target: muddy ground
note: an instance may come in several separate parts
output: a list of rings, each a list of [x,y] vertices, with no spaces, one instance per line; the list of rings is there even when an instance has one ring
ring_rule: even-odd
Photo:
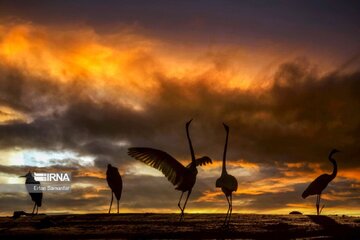
[[[336,216],[290,215],[274,215],[234,214],[229,227],[222,227],[224,215],[218,214],[187,214],[182,224],[178,222],[178,215],[174,214],[95,214],[73,215],[52,215],[22,216],[16,219],[9,217],[0,217],[0,239],[15,238],[22,239],[26,237],[33,239],[68,239],[125,238],[259,238],[268,239],[307,238],[318,239],[329,238],[360,239],[360,217]]]

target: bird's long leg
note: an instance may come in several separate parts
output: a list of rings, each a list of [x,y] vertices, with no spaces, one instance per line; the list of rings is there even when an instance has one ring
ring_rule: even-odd
[[[36,204],[37,203],[34,203],[34,207],[33,208],[32,213],[33,215],[35,210]]]
[[[230,210],[230,203],[229,199],[227,195],[224,196],[226,197],[228,204],[228,208],[224,222],[224,225],[226,225],[228,217]]]
[[[117,200],[117,214],[119,214],[119,200]]]
[[[180,203],[181,203],[181,200],[183,196],[184,192],[182,192],[182,193],[179,200],[178,205],[179,209],[180,207],[181,212],[183,212],[183,208],[182,210]]]
[[[180,222],[181,222],[184,216],[184,210],[185,210],[188,199],[192,191],[193,190],[189,190],[185,201],[184,205],[182,209],[181,217],[180,218]]]
[[[320,199],[320,195],[317,195],[316,205],[317,211],[317,215],[319,215],[319,207]]]
[[[108,214],[109,213],[110,214],[113,200],[113,192],[111,192],[111,196],[112,194],[110,205]]]
[[[321,208],[319,212],[320,215],[322,211],[325,206],[325,203]],[[321,194],[319,194],[319,206],[320,204],[321,198]]]
[[[38,213],[38,206],[36,206],[36,216]]]
[[[229,224],[232,213],[232,194],[230,194],[230,211],[228,219],[228,224]]]

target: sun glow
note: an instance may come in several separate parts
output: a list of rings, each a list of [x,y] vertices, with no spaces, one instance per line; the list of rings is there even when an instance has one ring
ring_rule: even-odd
[[[226,52],[226,54],[215,54],[209,55],[205,50],[187,49],[186,51],[195,53],[183,55],[182,50],[160,40],[140,35],[130,31],[125,31],[110,35],[98,35],[94,30],[85,27],[76,31],[69,29],[50,29],[45,27],[28,24],[21,25],[3,25],[0,29],[0,55],[6,63],[24,69],[29,74],[35,76],[42,76],[50,81],[55,81],[67,84],[83,81],[88,91],[94,93],[105,92],[107,97],[112,97],[121,102],[128,102],[140,104],[144,100],[144,96],[149,97],[148,91],[156,91],[158,84],[158,76],[165,76],[169,79],[193,82],[198,80],[212,82],[222,82],[221,87],[228,88],[250,89],[252,85],[251,80],[253,73],[245,71],[250,68],[244,65],[246,61],[242,61],[238,59],[245,59],[243,55],[232,57],[228,50],[217,50]],[[228,59],[224,62],[218,61],[219,57]]]

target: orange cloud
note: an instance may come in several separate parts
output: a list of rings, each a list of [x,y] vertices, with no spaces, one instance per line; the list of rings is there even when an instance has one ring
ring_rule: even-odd
[[[86,91],[96,99],[106,96],[116,102],[135,108],[140,108],[139,104],[134,96],[138,96],[154,86],[151,75],[160,70],[159,66],[153,67],[150,47],[150,41],[145,41],[140,37],[129,35],[125,33],[116,36],[121,45],[112,44],[110,40],[103,38],[90,29],[64,30],[51,30],[45,27],[30,25],[17,25],[13,26],[3,26],[0,30],[0,55],[6,64],[20,68],[32,76],[39,76],[51,81],[61,82],[65,84],[72,84],[82,82],[83,91]],[[119,98],[119,92],[124,93]]]
[[[74,177],[92,177],[100,179],[104,179],[106,178],[105,174],[106,173],[97,169],[95,169],[87,168],[86,171],[76,171],[74,175]]]
[[[115,34],[101,35],[90,28],[84,27],[74,29],[66,28],[51,28],[30,24],[7,25],[3,24],[0,28],[0,56],[5,64],[21,68],[25,72],[33,76],[41,76],[49,80],[69,84],[81,85],[82,92],[88,93],[94,100],[104,98],[108,99],[115,103],[123,104],[138,110],[142,110],[142,102],[149,101],[156,96],[159,76],[166,76],[166,79],[183,83],[200,80],[208,82],[209,84],[216,83],[216,90],[229,89],[259,89],[259,84],[253,81],[253,77],[257,71],[245,60],[251,56],[252,62],[255,61],[253,53],[248,55],[239,50],[235,51],[224,46],[219,46],[215,53],[211,53],[196,46],[191,46],[187,49],[180,48],[175,44],[136,33],[130,29],[125,29]],[[270,118],[265,114],[259,114],[254,118]]]
[[[220,191],[205,191],[202,196],[195,200],[195,202],[221,202],[224,200],[219,200],[218,198],[219,196],[223,196],[223,193]]]
[[[351,168],[353,169],[349,169],[339,170],[338,175],[338,176],[350,179],[353,179],[357,181],[360,181],[360,168]]]
[[[226,162],[226,166],[232,168],[244,168],[250,170],[259,171],[260,166],[258,164],[247,161],[243,159],[239,159],[241,160],[227,160]],[[214,160],[212,164],[207,166],[210,168],[217,168],[222,167],[222,160]]]

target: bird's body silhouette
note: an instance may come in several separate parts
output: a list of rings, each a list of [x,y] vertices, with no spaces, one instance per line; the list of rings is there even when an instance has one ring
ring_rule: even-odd
[[[111,164],[108,164],[106,175],[107,182],[111,190],[111,195],[112,195],[109,209],[109,213],[110,215],[113,199],[114,194],[117,200],[117,213],[119,213],[119,200],[120,202],[122,192],[123,184],[121,176],[117,168],[112,166]]]
[[[332,158],[333,154],[339,152],[338,150],[334,149],[330,152],[328,159],[333,165],[333,170],[332,174],[323,174],[316,178],[307,188],[303,193],[302,196],[304,199],[312,195],[317,195],[316,205],[317,211],[317,215],[319,215],[324,207],[325,205],[320,209],[319,208],[321,197],[322,192],[332,180],[336,177],[337,173],[337,165],[336,160]]]
[[[180,222],[183,218],[185,208],[189,197],[192,191],[193,186],[195,185],[197,173],[197,166],[205,165],[212,162],[210,158],[206,156],[195,160],[195,155],[189,133],[189,126],[192,120],[186,123],[186,124],[186,129],[187,137],[189,144],[191,155],[192,160],[190,164],[185,167],[178,161],[167,153],[160,150],[155,149],[151,148],[145,148],[139,147],[129,148],[128,154],[132,157],[143,162],[148,165],[161,171],[167,178],[176,188],[175,189],[182,192],[177,206],[181,209]],[[187,192],[187,196],[183,207],[180,205],[184,192]]]
[[[223,124],[226,131],[226,138],[223,156],[223,161],[221,177],[216,180],[216,186],[217,188],[221,188],[228,202],[228,210],[224,221],[224,225],[225,225],[229,224],[232,212],[232,193],[237,191],[238,185],[238,183],[235,177],[227,173],[226,166],[226,158],[227,148],[228,142],[229,128],[226,124]]]
[[[34,203],[32,214],[34,214],[36,208],[36,212],[35,214],[38,214],[38,207],[41,207],[42,203],[43,194],[41,190],[34,190],[35,187],[40,187],[40,182],[35,180],[33,176],[30,171],[25,175],[19,177],[24,177],[26,178],[25,183],[27,190],[31,198]]]

